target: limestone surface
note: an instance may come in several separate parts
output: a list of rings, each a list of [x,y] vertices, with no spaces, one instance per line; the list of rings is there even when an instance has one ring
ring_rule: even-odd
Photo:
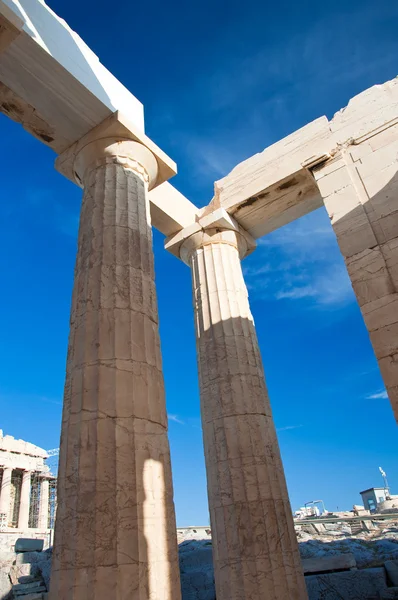
[[[388,127],[361,143],[340,151],[333,160],[315,170],[315,176],[347,267],[351,282],[364,318],[392,406],[398,420],[398,195],[398,127]]]
[[[211,524],[214,551],[213,555],[217,600],[287,600],[303,600],[307,597],[281,459],[270,407],[256,334],[240,263],[240,256],[248,250],[246,240],[238,231],[211,228],[188,237],[181,247],[181,255],[192,268],[193,290],[202,418]]]
[[[55,600],[149,600],[177,600],[180,596],[176,532],[166,414],[158,326],[149,204],[147,193],[148,178],[146,169],[129,155],[133,146],[127,142],[117,145],[120,155],[97,155],[97,145],[85,148],[80,173],[84,187],[71,315],[71,329],[68,354],[58,481],[59,490],[50,599]]]

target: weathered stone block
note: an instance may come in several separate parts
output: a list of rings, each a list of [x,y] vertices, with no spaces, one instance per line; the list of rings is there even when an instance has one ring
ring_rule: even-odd
[[[338,193],[346,188],[350,187],[352,192],[353,191],[351,178],[349,172],[343,159],[340,159],[340,162],[333,163],[330,165],[326,165],[323,171],[323,174],[328,173],[327,175],[319,179],[318,180],[318,186],[324,198],[327,198],[332,195]],[[338,195],[340,197],[329,200],[334,204],[337,200],[339,208],[338,207],[337,212],[344,211],[346,207],[350,206],[350,203],[342,201],[342,196]],[[351,199],[354,205],[359,201],[355,194],[349,192],[347,198]],[[337,167],[340,163],[340,168]]]
[[[398,386],[393,386],[395,387],[387,387],[387,391],[393,410],[395,414],[398,414]]]
[[[398,164],[397,160],[398,152],[398,138],[393,143],[369,154],[362,158],[356,165],[357,170],[362,180],[370,198],[372,198],[383,192],[392,182],[396,181],[395,177],[397,172]]]
[[[394,239],[398,237],[398,212],[396,209],[395,211],[378,219],[378,223],[383,233],[385,241],[389,241]],[[397,192],[398,195],[398,189]]]
[[[390,126],[369,138],[368,142],[374,152],[386,146],[393,144],[397,141],[398,137],[398,123]]]
[[[346,264],[357,299],[360,306],[378,299],[395,293],[395,289],[388,272],[384,258],[379,247],[368,249],[347,259]]]
[[[373,150],[368,140],[365,141],[357,145],[353,145],[348,148],[349,153],[351,156],[354,162],[357,161],[362,158],[373,152]]]
[[[43,587],[41,580],[37,580],[29,583],[25,583],[17,584],[13,586],[13,593],[16,595],[21,595],[22,593],[26,593],[30,591],[35,592],[41,588]]]
[[[50,560],[43,561],[39,563],[38,564],[40,571],[41,576],[43,579],[46,586],[46,587],[48,591],[50,587],[51,569],[52,565],[52,561],[50,557]]]
[[[22,596],[21,597],[22,600],[43,600],[43,594],[40,592],[36,594],[26,594]]]
[[[324,557],[317,557],[302,559],[303,573],[319,573],[329,571],[347,570],[352,568],[356,568],[356,561],[354,556],[351,552],[337,555]]]
[[[378,598],[383,592],[388,590],[386,581],[385,568],[377,568],[320,575],[308,576],[305,578],[307,586],[309,600],[344,600],[367,600],[370,598]]]
[[[372,248],[377,245],[377,240],[370,224],[367,216],[362,205],[349,214],[340,218],[338,217],[332,218],[332,223],[337,239],[340,250],[344,257],[350,257],[369,248]]]
[[[2,600],[7,598],[10,593],[12,588],[12,584],[9,576],[8,573],[0,571],[0,597]]]
[[[377,358],[383,358],[388,356],[398,354],[398,323],[393,323],[393,324],[384,326],[377,330],[370,332],[371,341]]]
[[[26,552],[24,553],[18,553],[15,558],[15,564],[18,565],[33,563],[49,560],[47,559],[51,557],[51,554],[46,552]]]
[[[361,308],[362,313],[368,329],[369,331],[373,331],[385,326],[394,324],[394,323],[398,322],[398,293],[386,296],[365,304]]]
[[[398,560],[393,560],[391,561],[387,561],[385,564],[385,568],[387,572],[389,580],[393,586],[398,586]]]
[[[26,563],[19,565],[13,565],[10,570],[10,577],[13,584],[24,583],[19,580],[23,577],[35,577],[39,572],[38,568],[37,563]]]
[[[390,355],[380,359],[379,362],[379,367],[384,381],[387,388],[393,387],[398,385],[398,354]]]
[[[42,552],[44,545],[44,539],[26,538],[18,538],[15,544],[15,553],[36,552]]]
[[[381,246],[381,253],[382,251],[391,278],[394,284],[396,290],[398,291],[398,238],[391,240]],[[398,221],[398,214],[397,219]]]

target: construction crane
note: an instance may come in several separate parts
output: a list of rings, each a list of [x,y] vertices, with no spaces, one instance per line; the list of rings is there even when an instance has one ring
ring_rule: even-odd
[[[50,467],[50,471],[53,475],[57,476],[58,468],[58,466],[59,448],[55,448],[47,451],[48,457],[48,466]]]
[[[381,475],[383,479],[386,497],[388,500],[390,497],[390,490],[388,485],[387,476],[385,472],[382,468],[383,467],[379,467],[379,470]]]

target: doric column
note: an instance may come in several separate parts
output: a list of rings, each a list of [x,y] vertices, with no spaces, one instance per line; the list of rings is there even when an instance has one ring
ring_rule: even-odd
[[[40,495],[39,512],[38,529],[47,529],[48,527],[49,500],[49,478],[43,477],[40,484]]]
[[[179,248],[180,257],[191,267],[196,331],[202,420],[211,524],[217,600],[303,600],[307,597],[287,488],[268,396],[255,328],[249,306],[247,289],[242,274],[240,258],[246,254],[248,237],[236,230],[221,229],[220,225],[204,230],[197,226],[192,227],[200,230],[185,239]]]
[[[31,492],[31,471],[23,471],[22,481],[20,499],[19,514],[18,521],[18,528],[22,530],[26,530],[28,528],[29,522],[30,496]]]
[[[10,514],[11,490],[11,481],[13,468],[5,467],[4,466],[1,484],[0,499],[0,514],[6,515],[6,527],[8,527],[9,520]]]
[[[388,128],[378,133],[373,131],[370,138],[342,149],[330,160],[313,171],[316,180],[340,247],[355,294],[362,313],[395,415],[398,421],[398,215],[397,172],[398,166],[396,132]]]
[[[135,141],[102,138],[82,143],[74,159],[73,168],[84,189],[79,232],[69,340],[58,479],[58,503],[50,596],[52,600],[179,600],[180,594],[176,531],[166,413],[160,349],[151,226],[147,191],[157,178],[157,161],[149,149]]]

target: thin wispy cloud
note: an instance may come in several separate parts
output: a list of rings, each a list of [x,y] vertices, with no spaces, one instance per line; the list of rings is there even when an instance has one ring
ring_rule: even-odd
[[[178,418],[178,415],[174,414],[172,414],[168,413],[168,420],[171,421],[172,421],[181,425],[185,425],[185,422]]]
[[[325,273],[321,272],[308,273],[307,280],[313,279],[311,283],[307,285],[295,285],[294,276],[287,282],[286,286],[275,294],[276,299],[281,300],[286,299],[291,300],[312,299],[323,307],[340,306],[352,301],[354,298],[350,281],[344,265],[334,265],[329,267]]]
[[[0,403],[7,403],[12,404],[16,406],[20,403],[23,404],[38,405],[42,403],[51,404],[59,406],[63,405],[62,399],[50,398],[50,397],[34,394],[18,394],[17,392],[13,393],[0,393]]]
[[[345,265],[338,248],[336,238],[325,210],[320,209],[266,236],[258,241],[258,248],[244,265],[244,273],[251,293],[262,299],[285,301],[306,302],[308,307],[317,307],[324,310],[330,310],[348,305],[355,300],[350,280]]]
[[[277,432],[280,432],[290,430],[298,429],[303,427],[303,425],[291,425],[282,427],[276,429]]]
[[[387,399],[388,397],[387,391],[385,390],[368,395],[364,398],[369,400],[378,399]]]

